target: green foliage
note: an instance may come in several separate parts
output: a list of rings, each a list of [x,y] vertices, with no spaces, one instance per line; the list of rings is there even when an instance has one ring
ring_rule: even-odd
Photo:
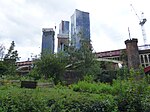
[[[144,106],[146,105],[143,103],[144,99],[146,100],[148,94],[146,94],[147,88],[147,84],[146,84],[144,79],[139,81],[138,80],[138,84],[137,82],[132,82],[131,80],[130,84],[125,91],[122,91],[120,95],[119,94],[117,98],[118,102],[118,107],[120,111],[135,112],[146,112],[143,110],[145,110]]]
[[[69,47],[67,51],[68,55],[68,64],[72,65],[71,66],[70,69],[73,70],[79,71],[81,74],[85,75],[89,74],[90,75],[94,75],[100,72],[101,71],[100,66],[100,64],[97,60],[96,62],[96,58],[93,52],[92,51],[91,45],[89,40],[85,40],[83,37],[80,41],[81,43],[81,47],[78,49],[77,49],[72,46]]]
[[[0,61],[0,76],[5,75],[8,70],[6,65],[5,65],[3,61]]]
[[[29,77],[31,77],[36,80],[41,80],[39,79],[43,78],[39,73],[37,67],[33,68],[28,74]]]
[[[123,67],[122,68],[117,70],[117,78],[122,80],[126,80],[130,78],[130,74],[128,68],[125,66]]]
[[[83,77],[84,81],[91,83],[94,82],[94,78],[95,79],[93,75],[86,75],[85,77],[84,75],[84,79]]]
[[[130,70],[125,66],[123,67],[122,68],[117,70],[116,73],[117,71],[117,75],[116,75],[119,80],[121,79],[122,80],[135,80],[133,79],[138,80],[139,80],[143,78],[144,77],[145,77],[144,69],[141,65],[139,68],[140,69],[134,70],[132,67]]]
[[[66,65],[66,61],[64,60],[66,60],[65,55],[64,56],[61,52],[61,54],[48,54],[44,55],[44,53],[41,57],[41,59],[37,60],[35,63],[35,69],[37,70],[37,74],[40,74],[42,78],[43,76],[47,79],[48,78],[53,78],[54,83],[57,84],[61,81],[60,78],[60,76],[64,74]]]
[[[97,82],[101,82],[112,83],[114,78],[115,80],[117,77],[117,71],[115,70],[103,70],[98,74],[96,75],[95,80]]]
[[[117,80],[113,80],[112,87],[113,87],[113,91],[112,94],[115,95],[120,95],[124,94],[129,87],[130,87],[131,83],[131,81],[125,80],[115,79]]]
[[[123,80],[123,78],[118,78],[118,82],[120,79],[120,93],[117,97],[118,103],[118,108],[120,111],[133,112],[147,112],[145,111],[147,106],[144,106],[148,104],[144,102],[144,98],[146,101],[147,97],[148,84],[145,77],[143,76],[146,74],[144,74],[142,69],[138,70],[135,70],[131,69],[128,74],[128,78],[127,76],[126,80]],[[127,84],[126,87],[123,85]],[[122,82],[125,81],[125,84]],[[149,110],[149,107],[148,108]]]
[[[73,91],[80,92],[85,92],[97,94],[103,94],[101,93],[106,94],[112,94],[113,90],[113,87],[111,85],[102,83],[94,83],[96,82],[90,83],[86,81],[80,81],[76,84],[74,84],[70,86],[73,90]]]
[[[4,59],[12,59],[16,61],[19,60],[18,54],[17,50],[14,50],[15,44],[13,40],[9,49],[8,48],[8,52],[5,56]]]
[[[8,53],[4,56],[4,60],[0,62],[0,75],[16,75],[16,68],[15,63],[18,59],[19,60],[18,54],[17,50],[14,50],[15,44],[13,40],[9,49],[8,48]],[[3,52],[4,48],[5,47],[0,46],[0,55],[3,55],[4,51]]]
[[[6,59],[5,58],[4,63],[7,68],[7,72],[6,70],[5,75],[10,75],[14,76],[18,73],[16,73],[16,69],[15,60],[10,59]]]
[[[131,69],[130,72],[127,72],[127,68],[126,70],[125,68],[118,71],[118,78],[115,80],[113,80],[112,85],[111,85],[104,83],[93,83],[85,81],[81,81],[76,84],[74,84],[71,86],[70,86],[74,91],[79,92],[97,94],[110,94],[115,96],[115,100],[117,103],[117,107],[119,111],[132,112],[149,112],[150,108],[150,99],[149,101],[150,96],[149,93],[150,87],[147,82],[147,77],[144,77],[144,75],[142,69],[138,70],[135,70]],[[126,76],[125,73],[128,73]]]
[[[128,59],[127,55],[126,50],[122,50],[121,52],[120,59],[121,57],[121,61],[123,61],[124,66],[127,66]]]
[[[146,73],[145,78],[148,84],[150,84],[150,75],[148,73],[147,75]]]
[[[17,88],[20,86],[12,86],[11,81],[3,79],[1,83],[5,83],[5,86],[0,86],[0,111],[5,112],[43,112],[149,112],[150,110],[150,94],[149,96],[150,87],[148,83],[149,81],[149,75],[145,76],[142,68],[139,70],[132,70],[134,69],[129,70],[125,67],[114,72],[117,74],[117,78],[113,81],[111,76],[112,83],[100,83],[94,82],[95,76],[87,73],[83,81],[80,81],[76,84],[69,85],[69,87],[63,86],[59,83],[51,88],[41,88],[37,87],[36,89],[31,89]],[[48,78],[50,77],[54,79],[53,75],[61,76],[60,75],[65,69],[66,64],[67,66],[66,56],[61,54],[59,55],[53,54],[45,56],[41,57],[41,59],[36,62],[34,71],[31,72],[29,76],[43,77],[43,76]],[[102,77],[108,78],[106,75],[99,77],[104,80]],[[47,70],[43,69],[42,66],[47,67]],[[113,72],[110,71],[110,77]],[[63,68],[57,68],[58,67],[65,67]],[[58,69],[60,71],[54,71]],[[57,80],[59,79],[57,76]]]
[[[98,94],[78,93],[66,88],[60,87],[62,88],[55,88],[49,89],[45,88],[38,88],[34,90],[17,88],[16,87],[12,87],[4,88],[0,87],[0,92],[1,90],[0,97],[0,110],[2,110],[4,112],[10,112],[8,111],[15,112],[92,112],[112,112],[117,109],[116,106],[116,102],[114,102],[114,98],[112,95]]]
[[[23,112],[28,111],[37,112],[44,112],[42,111],[49,112],[92,112],[123,112],[121,111],[130,112],[149,112],[150,108],[150,94],[149,96],[150,87],[147,82],[145,78],[143,78],[139,80],[137,80],[137,78],[130,79],[132,78],[123,79],[119,78],[113,81],[111,85],[106,83],[97,83],[92,80],[94,78],[91,76],[85,76],[84,81],[80,81],[76,84],[73,84],[68,87],[60,85],[57,85],[52,88],[41,88],[37,87],[36,89],[27,89],[19,88],[16,86],[10,86],[10,84],[5,86],[0,86],[0,111],[9,112],[7,111],[16,112]]]
[[[147,89],[144,94],[142,98],[141,97],[142,107],[144,108],[142,108],[144,112],[149,112],[150,110],[150,96],[149,92],[150,90],[150,86],[148,86]]]
[[[1,103],[0,108],[3,112],[48,112],[47,107],[45,101],[46,100],[43,100],[38,97],[33,97],[31,96],[32,92],[28,91],[23,90],[25,91],[17,92],[18,91],[9,92],[4,96],[0,98],[1,99]],[[9,87],[8,89],[10,89]]]
[[[0,59],[1,61],[4,57],[5,46],[2,44],[0,44]]]

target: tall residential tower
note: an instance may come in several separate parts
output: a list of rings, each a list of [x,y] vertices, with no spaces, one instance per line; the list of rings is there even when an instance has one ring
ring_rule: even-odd
[[[59,34],[69,34],[69,21],[63,21],[63,19],[59,25]]]
[[[76,9],[74,13],[71,17],[71,37],[72,45],[76,47],[74,48],[78,48],[76,49],[80,48],[81,44],[80,41],[81,39],[85,39],[90,41],[90,23],[89,14],[88,12],[84,12]]]
[[[54,45],[55,41],[54,43],[54,37],[55,33],[53,29],[54,28],[43,28],[42,31],[43,32],[42,39],[42,53],[54,53]]]
[[[60,25],[59,26],[59,34],[57,35],[58,41],[58,46],[57,50],[58,52],[63,51],[65,51],[65,49],[68,45],[69,47],[69,21],[61,21]]]

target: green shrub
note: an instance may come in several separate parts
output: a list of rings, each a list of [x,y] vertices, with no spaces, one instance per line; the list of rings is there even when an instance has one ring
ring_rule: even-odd
[[[112,83],[113,79],[116,79],[117,77],[117,71],[113,70],[103,70],[102,72],[96,75],[95,81],[98,82]]]
[[[115,95],[124,94],[131,85],[131,81],[123,80],[113,80],[112,89],[113,87],[112,94]]]
[[[59,87],[49,89],[47,88],[38,88],[33,90],[31,89],[26,89],[9,86],[10,87],[4,88],[0,87],[0,111],[7,112],[92,112],[110,112],[117,109],[116,102],[114,102],[114,98],[112,95],[98,94],[80,93],[72,91],[72,90],[65,87],[57,88]]]
[[[94,82],[94,76],[92,75],[86,75],[83,77],[84,81],[91,83]]]
[[[147,98],[148,93],[146,92],[148,92],[148,88],[146,87],[148,87],[146,82],[145,79],[137,80],[133,79],[135,80],[130,80],[126,81],[126,84],[131,84],[127,86],[126,89],[125,91],[125,89],[118,95],[116,101],[117,99],[118,104],[118,108],[120,111],[133,112],[145,112],[146,109],[147,111],[147,107],[149,111],[149,106],[148,106],[150,103],[147,99],[148,97]],[[145,102],[146,101],[148,102]]]
[[[84,81],[80,81],[76,84],[73,84],[68,87],[67,86],[63,86],[60,84],[57,85],[52,88],[42,88],[30,89],[20,88],[16,86],[12,86],[11,84],[7,84],[4,86],[0,86],[0,112],[44,112],[98,112],[149,112],[150,110],[150,94],[149,96],[150,87],[147,82],[147,78],[141,77],[139,78],[135,76],[140,76],[140,71],[139,73],[135,72],[131,72],[132,75],[129,74],[130,77],[126,78],[126,76],[122,78],[119,75],[119,78],[115,80],[112,81],[112,84],[106,83],[98,83],[94,82],[92,77],[88,76],[89,77],[85,77]],[[6,80],[6,83],[9,82],[9,80]]]
[[[106,83],[94,83],[96,82],[90,83],[86,81],[80,81],[76,84],[74,84],[70,86],[73,90],[73,91],[80,92],[96,93],[98,94],[103,93],[108,94],[112,94],[113,90],[113,87],[110,85]]]
[[[149,95],[150,88],[144,96],[143,96],[141,101],[142,103],[143,111],[146,112],[150,112],[150,93]]]

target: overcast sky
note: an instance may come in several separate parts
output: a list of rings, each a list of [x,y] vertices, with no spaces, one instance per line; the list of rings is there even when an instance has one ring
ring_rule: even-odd
[[[56,31],[56,35],[58,32],[58,27],[61,20],[65,20],[70,21],[70,18],[76,9],[90,13],[90,20],[91,38],[94,51],[98,52],[125,48],[124,40],[129,39],[128,32],[128,26],[130,29],[131,37],[139,39],[138,45],[144,45],[141,28],[139,24],[139,21],[137,17],[129,4],[132,4],[140,18],[141,16],[141,12],[144,12],[144,16],[146,17],[147,21],[145,24],[145,30],[147,39],[147,43],[149,43],[150,33],[150,12],[149,0],[0,0],[0,44],[2,44],[8,49],[12,41],[15,41],[16,46],[15,49],[18,50],[19,55],[21,61],[25,61],[29,58],[31,58],[31,55],[36,55],[40,54],[41,50],[42,36],[42,28],[54,28],[55,24],[57,26]],[[55,46],[57,50],[57,38],[55,38]]]

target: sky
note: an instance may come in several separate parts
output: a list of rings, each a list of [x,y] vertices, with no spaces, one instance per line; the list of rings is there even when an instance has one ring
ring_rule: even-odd
[[[42,35],[42,28],[54,28],[56,25],[55,46],[55,53],[57,48],[57,36],[60,22],[63,20],[70,21],[70,17],[74,12],[76,8],[82,11],[89,12],[90,16],[90,29],[92,45],[95,52],[100,52],[112,50],[122,49],[126,47],[124,43],[125,40],[129,39],[128,26],[130,30],[131,38],[138,38],[138,45],[144,45],[141,27],[139,24],[139,20],[135,13],[130,4],[132,4],[138,16],[141,18],[141,13],[144,12],[144,16],[147,20],[144,26],[146,34],[146,40],[149,45],[150,41],[150,15],[149,11],[150,9],[149,4],[149,0],[0,0],[0,44],[3,44],[6,48],[6,53],[10,46],[12,41],[14,41],[16,46],[15,45],[15,50],[17,50],[21,61],[25,61],[41,53]]]

